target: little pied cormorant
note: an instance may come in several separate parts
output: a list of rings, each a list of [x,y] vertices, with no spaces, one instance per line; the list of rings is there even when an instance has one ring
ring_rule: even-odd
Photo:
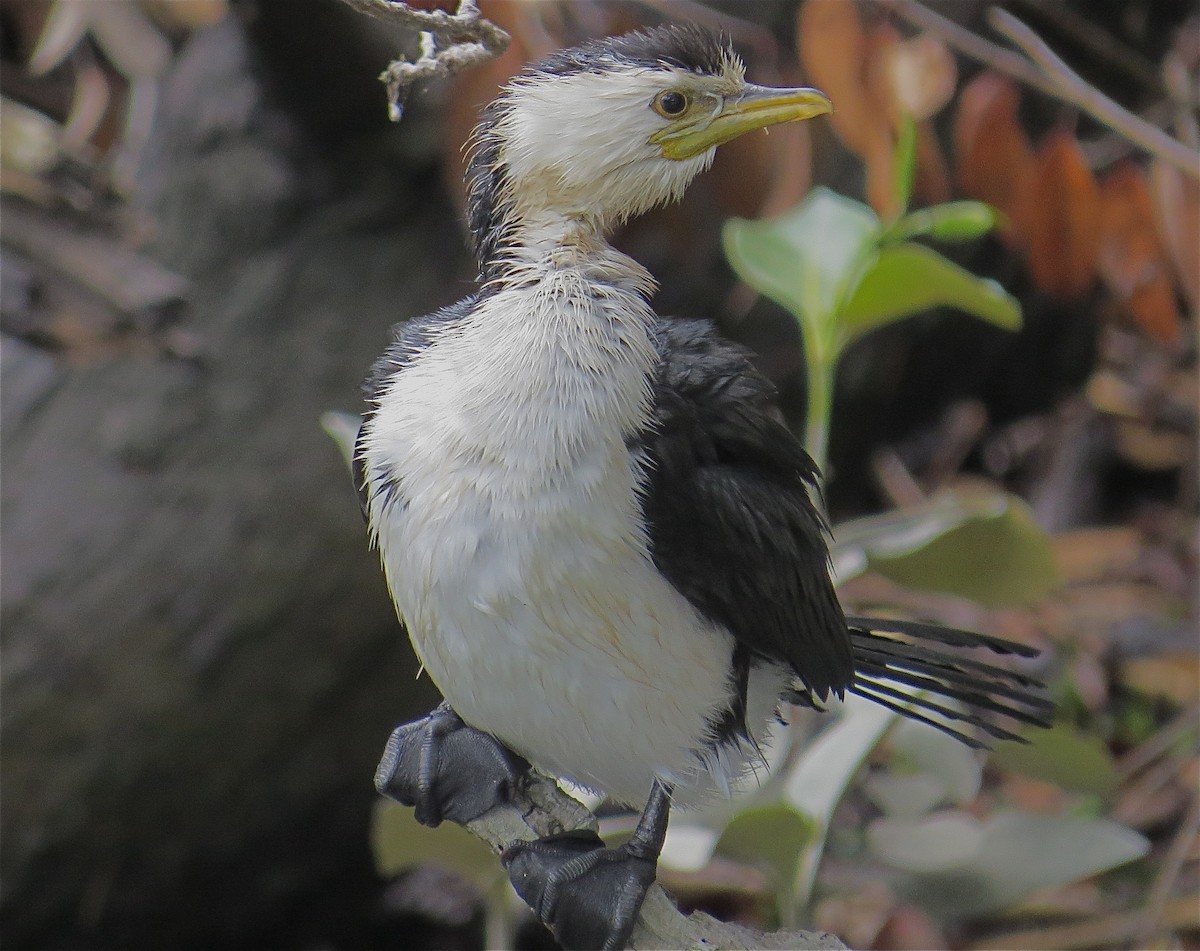
[[[939,713],[1006,739],[992,713],[1037,723],[1047,711],[1027,678],[945,650],[949,646],[1028,654],[1007,641],[920,624],[844,617],[831,582],[824,522],[811,497],[819,473],[799,442],[779,421],[774,391],[741,349],[720,339],[706,322],[661,319],[649,306],[655,284],[646,270],[606,242],[615,225],[679,195],[711,163],[717,146],[748,131],[828,113],[830,102],[815,89],[776,89],[747,84],[741,62],[726,44],[696,27],[666,27],[588,43],[527,66],[486,110],[474,138],[468,174],[468,214],[481,273],[478,291],[455,305],[403,324],[367,382],[368,410],[356,447],[356,478],[393,598],[420,659],[447,701],[431,715],[394,732],[376,780],[383,792],[416,807],[421,822],[467,821],[487,810],[527,765],[644,809],[636,835],[617,850],[579,834],[515,846],[503,857],[518,890],[567,947],[623,947],[654,873],[671,803],[692,803],[738,779],[755,761],[781,697],[814,705],[848,690],[920,719]],[[974,737],[944,722],[941,727],[975,745]]]

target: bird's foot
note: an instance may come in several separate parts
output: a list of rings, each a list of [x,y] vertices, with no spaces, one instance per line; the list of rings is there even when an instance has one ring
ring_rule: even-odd
[[[396,728],[390,736],[375,776],[375,786],[380,793],[408,806],[414,806],[416,819],[426,826],[436,826],[446,819],[464,825],[496,806],[510,800],[513,791],[529,769],[529,763],[490,735],[468,725],[444,702],[427,716]]]
[[[616,848],[606,848],[596,832],[583,830],[512,845],[501,855],[514,887],[567,951],[613,950],[626,948],[647,889],[655,881],[657,854],[648,854],[632,841]]]

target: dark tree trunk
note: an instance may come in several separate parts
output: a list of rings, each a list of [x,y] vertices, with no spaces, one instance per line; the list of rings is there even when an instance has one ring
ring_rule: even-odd
[[[367,843],[373,769],[389,728],[434,702],[428,682],[414,683],[415,668],[368,545],[347,468],[318,422],[326,409],[359,410],[357,385],[396,320],[440,306],[461,291],[462,242],[440,190],[419,117],[397,136],[356,125],[367,112],[308,122],[317,113],[283,107],[268,91],[288,88],[282,65],[337,77],[337,56],[381,120],[384,94],[373,78],[385,56],[354,58],[331,29],[320,66],[289,58],[287,30],[272,33],[266,7],[252,35],[235,18],[193,38],[167,83],[139,194],[157,227],[154,256],[192,282],[181,328],[200,343],[197,357],[185,359],[143,346],[79,363],[7,336],[3,348],[3,928],[6,947],[295,946],[286,925],[344,946],[362,945],[362,903],[344,899],[374,888]],[[335,146],[354,139],[368,173],[356,174]],[[300,9],[344,27],[343,10]]]

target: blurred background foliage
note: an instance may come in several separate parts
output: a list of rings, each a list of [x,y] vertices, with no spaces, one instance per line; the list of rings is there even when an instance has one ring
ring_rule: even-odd
[[[875,708],[848,703],[831,717],[796,711],[770,777],[724,808],[676,818],[661,875],[682,902],[767,928],[786,922],[831,930],[859,948],[1195,947],[1200,940],[1200,675],[1197,660],[1197,307],[1200,290],[1199,13],[1187,0],[953,2],[481,0],[482,11],[514,37],[503,57],[412,95],[402,124],[388,125],[379,71],[417,39],[330,0],[0,0],[3,396],[0,924],[7,947],[470,948],[484,944],[544,947],[485,848],[457,829],[429,831],[375,797],[369,780],[388,728],[435,703],[393,618],[341,460],[317,424],[325,410],[357,412],[356,387],[394,322],[461,298],[473,277],[460,229],[462,147],[480,107],[523,62],[581,39],[669,19],[701,21],[733,36],[755,81],[816,84],[836,102],[832,118],[732,142],[683,204],[630,223],[617,240],[660,279],[659,312],[710,316],[778,382],[789,421],[825,459],[841,596],[856,611],[902,612],[1015,639],[1044,651],[1026,671],[1045,680],[1061,708],[1055,728],[981,756]],[[823,306],[795,290],[805,272],[833,283]],[[605,829],[619,836],[629,817],[605,813]]]

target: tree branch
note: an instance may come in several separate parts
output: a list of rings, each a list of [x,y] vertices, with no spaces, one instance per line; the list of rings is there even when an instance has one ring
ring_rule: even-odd
[[[799,951],[845,951],[845,945],[835,936],[820,932],[790,931],[763,933],[735,924],[721,922],[701,912],[684,915],[676,907],[661,886],[655,883],[648,893],[628,947],[634,951],[667,948],[702,948],[706,951],[760,949],[795,949]],[[531,774],[529,782],[516,791],[509,802],[494,808],[467,825],[467,829],[499,853],[514,843],[583,828],[596,829],[596,819],[588,809],[560,789],[552,780]]]
[[[415,61],[401,59],[393,60],[380,77],[387,87],[390,120],[399,121],[403,114],[402,100],[409,88],[419,81],[446,77],[493,59],[504,52],[510,41],[509,35],[481,15],[474,0],[460,0],[455,14],[439,10],[426,11],[413,9],[400,0],[343,0],[357,11],[418,33],[420,37],[420,54]]]
[[[1200,178],[1200,156],[1179,141],[1111,100],[1069,68],[1031,28],[1002,9],[994,8],[988,12],[992,25],[1025,53],[1029,59],[998,46],[931,10],[915,0],[899,0],[895,8],[900,16],[912,23],[935,32],[961,52],[1046,94],[1077,106],[1145,151],[1175,165],[1191,176]]]
[[[1026,24],[999,7],[989,10],[989,20],[995,28],[1026,53],[1055,86],[1057,96],[1079,107],[1147,152],[1173,164],[1194,178],[1200,178],[1200,155],[1166,133],[1116,103],[1080,77]]]

